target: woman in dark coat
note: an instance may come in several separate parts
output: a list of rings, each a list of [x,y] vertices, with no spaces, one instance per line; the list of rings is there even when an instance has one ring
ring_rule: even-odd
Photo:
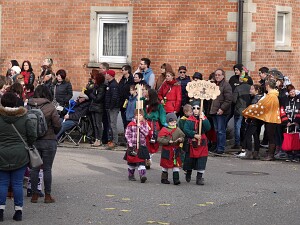
[[[70,99],[72,98],[73,94],[72,86],[69,79],[66,79],[66,71],[62,69],[56,72],[56,78],[53,82],[52,90],[53,98],[58,102],[60,106],[63,106],[68,105]]]
[[[101,141],[102,139],[102,135],[103,131],[102,126],[102,118],[104,110],[105,89],[105,85],[104,83],[105,79],[104,75],[97,71],[97,73],[94,72],[93,81],[94,85],[92,89],[85,91],[85,94],[92,100],[90,105],[89,107],[89,111],[91,115],[93,128],[94,129],[95,141],[92,145],[92,146],[97,147],[102,145]]]
[[[40,108],[44,115],[48,126],[48,129],[46,133],[43,137],[38,138],[35,144],[42,158],[43,162],[44,185],[45,191],[45,196],[44,203],[51,203],[55,202],[54,198],[51,196],[52,174],[52,167],[55,156],[57,150],[57,146],[56,135],[61,129],[61,124],[59,120],[59,116],[55,108],[51,102],[52,98],[51,94],[48,88],[43,85],[39,85],[35,90],[33,98],[29,99],[28,106],[34,108]],[[40,167],[32,168],[30,176],[31,178],[32,197],[31,200],[32,203],[37,203],[39,196],[38,189],[37,189],[39,177],[39,173]]]
[[[14,93],[8,92],[2,96],[1,101],[2,106],[0,106],[0,183],[0,221],[3,221],[3,215],[6,204],[6,198],[9,184],[11,184],[13,189],[15,213],[13,219],[20,222],[22,219],[23,197],[23,179],[26,167],[29,162],[28,153],[22,140],[14,129],[12,123],[29,146],[33,144],[37,137],[36,126],[27,116],[27,110],[23,107],[17,107],[17,97]]]
[[[35,74],[33,72],[32,66],[30,62],[31,61],[26,60],[22,63],[21,72],[22,76],[23,74],[24,80],[25,85],[30,84],[34,84],[35,78]]]

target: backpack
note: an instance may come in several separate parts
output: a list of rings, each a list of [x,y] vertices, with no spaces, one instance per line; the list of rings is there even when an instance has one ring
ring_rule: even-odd
[[[46,133],[48,129],[48,127],[44,114],[41,109],[44,105],[40,108],[37,108],[37,106],[35,106],[36,108],[29,107],[27,114],[28,118],[34,121],[36,121],[37,127],[37,136],[38,138],[43,137]]]

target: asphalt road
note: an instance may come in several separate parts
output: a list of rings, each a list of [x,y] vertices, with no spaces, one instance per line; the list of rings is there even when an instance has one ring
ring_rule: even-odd
[[[25,197],[23,221],[18,224],[42,225],[87,224],[123,225],[135,224],[140,225],[145,224],[180,225],[199,224],[203,225],[210,224],[259,225],[300,224],[300,180],[300,163],[250,161],[237,159],[232,157],[209,157],[208,166],[205,175],[205,186],[199,186],[195,185],[195,173],[190,184],[185,182],[183,172],[181,172],[181,185],[177,186],[172,184],[166,185],[160,183],[159,154],[155,155],[153,167],[147,172],[148,181],[144,184],[128,181],[126,163],[122,159],[125,152],[77,148],[64,148],[60,147],[56,157],[53,172],[53,195],[57,202],[53,204],[44,204],[41,198],[37,204],[30,203],[30,199]],[[13,202],[8,199],[4,224],[14,224],[12,220],[13,210]]]

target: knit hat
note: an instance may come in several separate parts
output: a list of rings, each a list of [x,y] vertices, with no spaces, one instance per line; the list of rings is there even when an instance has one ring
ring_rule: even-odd
[[[115,71],[113,70],[107,70],[106,73],[107,74],[113,77],[115,77]]]
[[[16,72],[18,75],[21,71],[21,70],[19,66],[14,66],[10,69]]]
[[[84,99],[89,100],[89,97],[85,94],[81,92],[78,97],[79,98],[86,98]]]
[[[243,71],[244,66],[242,65],[244,64],[237,64],[233,66],[233,70],[237,69],[236,68],[240,71]]]
[[[198,72],[195,72],[192,78],[195,79],[196,78],[200,80],[204,79],[203,78],[202,74]]]
[[[166,119],[167,123],[174,121],[177,121],[177,117],[175,113],[169,113],[166,115]]]
[[[194,106],[200,106],[200,101],[198,100],[193,100],[195,101],[191,102],[191,105]]]
[[[269,75],[273,76],[276,80],[284,80],[284,76],[280,71],[275,68],[274,68],[269,71]]]

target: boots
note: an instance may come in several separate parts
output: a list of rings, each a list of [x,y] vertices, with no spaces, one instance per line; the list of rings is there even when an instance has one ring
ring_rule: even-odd
[[[139,170],[140,179],[141,183],[145,183],[147,179],[146,175],[145,177],[146,174],[146,170],[144,169],[140,169],[142,170]]]
[[[4,220],[4,209],[0,209],[0,222],[3,222]]]
[[[162,171],[161,178],[161,183],[164,184],[170,184],[170,181],[168,179],[168,172],[166,172]]]
[[[13,220],[18,221],[22,221],[22,210],[15,210],[15,213],[13,217]]]
[[[275,160],[274,155],[276,145],[274,144],[269,144],[269,148],[268,155],[262,160],[265,161],[271,161]]]
[[[55,199],[49,194],[45,194],[44,204],[45,203],[54,203],[55,201]]]
[[[188,181],[188,184],[191,180],[191,178],[192,170],[187,170],[185,178],[187,183]]]
[[[199,172],[197,172],[196,180],[196,184],[199,185],[204,185],[204,179],[202,178],[203,174]]]
[[[129,181],[136,181],[135,176],[134,178],[135,169],[132,169],[128,168],[128,177]]]
[[[179,179],[179,172],[177,171],[175,172],[173,172],[173,184],[175,185],[179,185],[181,183]]]
[[[33,203],[37,203],[39,196],[39,194],[37,193],[33,193],[31,199],[32,204]]]

